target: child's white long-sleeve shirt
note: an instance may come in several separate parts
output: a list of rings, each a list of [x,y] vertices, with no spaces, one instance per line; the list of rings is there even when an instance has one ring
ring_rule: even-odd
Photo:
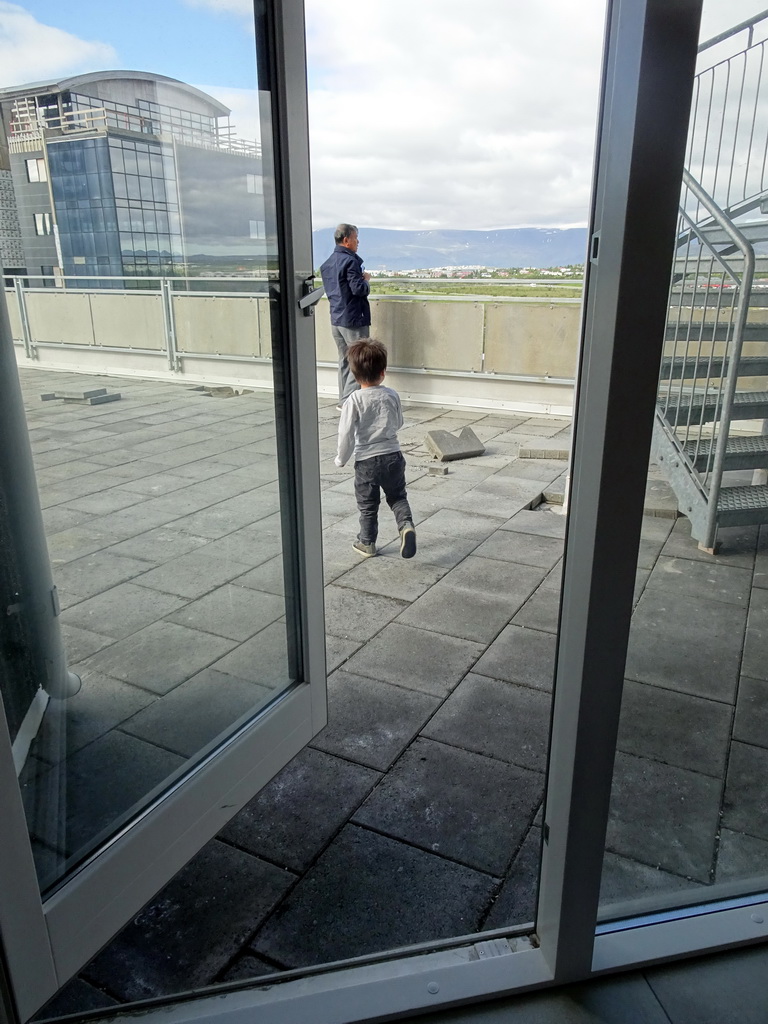
[[[404,423],[399,395],[394,390],[381,385],[356,390],[344,400],[338,428],[338,446],[335,464],[340,467],[345,465],[353,453],[355,461],[367,459],[379,455],[400,451],[397,433]]]

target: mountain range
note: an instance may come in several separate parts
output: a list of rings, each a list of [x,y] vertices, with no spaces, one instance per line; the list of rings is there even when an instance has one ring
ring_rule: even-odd
[[[361,227],[359,255],[363,258],[366,269],[371,271],[478,265],[496,268],[529,266],[541,268],[584,263],[586,254],[587,228],[552,229],[548,228],[515,228],[492,230],[428,230],[416,231]],[[333,249],[333,229],[323,229],[313,232],[314,265],[319,266]]]

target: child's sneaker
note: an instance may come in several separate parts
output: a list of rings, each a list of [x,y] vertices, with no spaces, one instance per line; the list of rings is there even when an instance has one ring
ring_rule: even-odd
[[[410,558],[414,556],[416,552],[416,534],[415,529],[412,523],[405,523],[400,532],[400,537],[401,541],[400,548],[400,553],[403,558]]]
[[[376,547],[374,543],[370,544],[366,544],[358,540],[353,543],[352,547],[361,555],[365,557],[370,557],[376,555]]]

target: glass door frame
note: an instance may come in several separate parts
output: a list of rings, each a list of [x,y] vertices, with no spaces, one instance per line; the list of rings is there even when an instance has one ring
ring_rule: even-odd
[[[581,350],[577,389],[569,521],[567,527],[537,925],[465,937],[250,982],[239,982],[141,1005],[144,1024],[197,1024],[202,1021],[339,1024],[386,1019],[591,977],[599,974],[768,938],[768,899],[765,894],[598,925],[598,902],[634,582],[674,236],[702,0],[609,0]],[[303,30],[302,0],[269,0],[278,48]],[[294,104],[304,84],[303,68],[289,62],[283,80]],[[291,165],[283,165],[282,190],[293,180]],[[129,1007],[102,1013],[104,1020],[133,1012]],[[285,121],[277,134],[301,130]]]
[[[274,352],[276,411],[281,452],[280,494],[286,566],[287,631],[293,683],[254,718],[182,776],[45,899],[40,896],[4,711],[0,708],[0,791],[3,803],[0,845],[0,987],[16,1019],[27,1019],[106,944],[123,925],[296,754],[323,728],[327,721],[324,607],[314,321],[299,305],[313,272],[309,188],[309,170],[303,10],[290,3],[279,26],[280,3],[255,4],[257,52],[265,170],[273,157],[276,185],[268,231],[279,258],[270,275],[270,310]],[[12,344],[4,293],[0,298],[0,327],[5,345]]]

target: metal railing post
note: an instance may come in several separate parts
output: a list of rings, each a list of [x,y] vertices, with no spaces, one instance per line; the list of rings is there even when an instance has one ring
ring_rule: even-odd
[[[37,353],[32,341],[31,332],[29,324],[26,297],[23,286],[23,279],[19,277],[14,277],[14,286],[21,325],[25,354],[28,359],[37,359]]]
[[[175,318],[173,307],[173,296],[170,279],[164,278],[160,283],[163,306],[166,348],[169,369],[175,373],[183,372],[181,359],[178,352],[176,341]]]

